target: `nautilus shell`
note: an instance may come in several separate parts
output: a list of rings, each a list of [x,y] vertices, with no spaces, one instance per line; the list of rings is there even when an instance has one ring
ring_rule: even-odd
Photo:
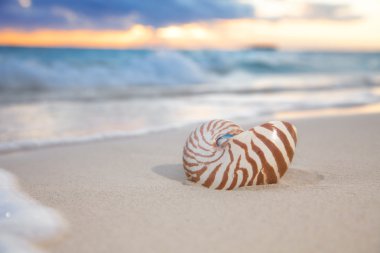
[[[297,141],[297,130],[293,125],[287,122],[279,121],[272,121],[253,128],[246,131],[236,124],[230,121],[222,120],[213,120],[203,124],[194,130],[187,139],[183,152],[183,166],[188,180],[212,189],[221,189],[230,190],[246,186],[277,183],[287,170],[293,158]]]

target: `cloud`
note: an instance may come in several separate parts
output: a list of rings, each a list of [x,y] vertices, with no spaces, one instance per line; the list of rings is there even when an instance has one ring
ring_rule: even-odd
[[[334,5],[328,4],[311,3],[304,5],[303,12],[303,13],[300,18],[309,19],[317,19],[340,20],[350,20],[359,19],[362,17],[361,16],[353,14],[349,5],[345,4],[338,4]]]
[[[294,20],[322,20],[339,21],[354,20],[363,18],[363,17],[354,13],[351,6],[347,4],[331,4],[311,2],[306,2],[302,3],[288,0],[266,0],[265,4],[264,2],[255,2],[256,10],[256,19],[267,20],[271,21]]]
[[[113,0],[19,0],[0,0],[0,27],[6,27],[32,29],[37,28],[62,28],[66,29],[91,28],[123,29],[137,23],[157,27],[175,24],[200,21],[207,21],[215,19],[224,19],[247,18],[253,16],[253,6],[237,2],[237,0],[125,0],[123,1]]]

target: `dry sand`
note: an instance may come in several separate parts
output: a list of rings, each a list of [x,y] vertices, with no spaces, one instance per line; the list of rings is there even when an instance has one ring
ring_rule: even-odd
[[[184,175],[181,168],[181,158],[182,146],[190,129],[185,129],[132,138],[19,152],[0,156],[0,167],[12,172],[18,176],[23,187],[29,194],[43,203],[61,211],[71,225],[70,229],[62,241],[47,248],[51,252],[73,253],[122,252],[311,252],[380,252],[380,114],[374,115],[293,120],[299,131],[299,142],[294,162],[280,184],[233,191],[216,191],[184,184]]]

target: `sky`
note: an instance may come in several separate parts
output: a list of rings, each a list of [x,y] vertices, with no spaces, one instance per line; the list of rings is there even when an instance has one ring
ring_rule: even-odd
[[[232,49],[268,45],[291,50],[322,50],[367,51],[380,50],[380,0],[374,0],[177,0],[61,0],[0,0],[0,45],[67,47],[113,48],[131,48]]]

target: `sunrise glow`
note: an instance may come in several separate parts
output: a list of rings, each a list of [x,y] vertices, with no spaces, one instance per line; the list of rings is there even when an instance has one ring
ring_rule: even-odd
[[[281,4],[277,1],[246,0],[241,2],[250,3],[255,6],[256,18],[219,19],[199,22],[192,22],[161,26],[154,26],[146,24],[130,24],[133,20],[133,16],[121,20],[127,24],[125,29],[111,29],[107,28],[95,29],[84,28],[72,29],[42,27],[33,29],[23,29],[12,27],[6,27],[0,28],[0,45],[13,46],[58,47],[120,48],[148,48],[157,47],[181,49],[200,49],[204,48],[231,49],[250,47],[256,45],[272,45],[281,49],[302,50],[337,50],[348,51],[352,50],[369,51],[380,50],[380,18],[375,10],[380,10],[380,4],[372,0],[366,0],[359,4],[354,1],[337,1],[338,5],[331,10],[325,9],[317,4],[314,9],[300,1],[285,1]],[[77,16],[69,10],[60,8],[56,14],[65,19],[70,23],[75,22]],[[27,11],[33,8],[32,0],[18,0],[19,6]]]

